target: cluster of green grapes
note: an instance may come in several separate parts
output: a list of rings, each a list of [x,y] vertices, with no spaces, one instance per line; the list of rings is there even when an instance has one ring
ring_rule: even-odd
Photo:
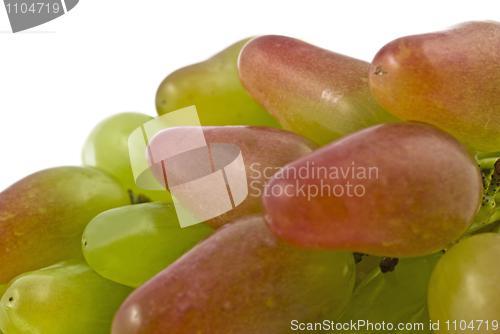
[[[344,324],[358,324],[350,330],[363,333],[382,332],[409,333],[496,332],[500,318],[500,211],[497,207],[500,174],[500,22],[468,22],[441,32],[404,37],[386,44],[376,55],[371,64],[283,36],[264,36],[240,41],[204,62],[185,67],[167,76],[157,91],[156,105],[159,116],[195,104],[207,142],[237,144],[243,157],[250,194],[234,209],[198,225],[181,228],[170,193],[139,189],[134,180],[128,150],[128,137],[137,128],[154,118],[138,113],[120,113],[101,122],[89,135],[83,150],[83,167],[57,167],[31,174],[0,193],[0,334],[66,334],[263,333],[276,334],[303,331],[322,333],[346,328]],[[175,136],[152,138],[156,145],[168,146],[197,130],[189,126]],[[187,197],[182,204],[189,208],[204,204]],[[313,172],[303,178],[301,171]]]

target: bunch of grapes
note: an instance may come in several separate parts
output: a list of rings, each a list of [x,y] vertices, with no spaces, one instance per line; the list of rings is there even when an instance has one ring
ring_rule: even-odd
[[[154,117],[134,112],[116,114],[97,125],[89,135],[82,152],[83,166],[51,168],[29,175],[0,193],[0,334],[178,334],[277,334],[301,331],[316,333],[339,331],[411,333],[497,332],[500,311],[500,211],[496,203],[500,194],[500,22],[465,22],[444,31],[398,38],[382,47],[371,64],[288,37],[271,35],[242,40],[203,62],[177,70],[166,77],[155,94],[158,116],[195,105],[207,144],[230,143],[240,148],[249,195],[215,218],[203,219],[197,215],[217,193],[204,197],[188,196],[173,198],[167,190],[146,190],[137,185],[129,154],[129,136]],[[147,147],[174,151],[187,137],[196,136],[200,128],[187,126],[164,129],[150,140]],[[177,210],[179,204],[205,222],[182,228]],[[182,177],[190,166],[172,165],[168,174]],[[150,171],[159,181],[164,180],[165,164]]]

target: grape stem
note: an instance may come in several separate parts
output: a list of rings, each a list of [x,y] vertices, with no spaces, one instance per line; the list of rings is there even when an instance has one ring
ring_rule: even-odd
[[[141,194],[135,195],[131,189],[128,189],[128,194],[132,205],[133,204],[138,204],[151,202],[151,200],[147,197],[146,196]]]
[[[355,264],[356,264],[362,261],[362,257],[367,254],[355,252],[353,254],[355,262]]]
[[[386,273],[394,271],[395,268],[399,261],[399,259],[398,258],[394,258],[384,257],[381,261],[379,266],[382,273]]]
[[[500,199],[500,159],[497,157],[488,157],[478,161],[479,167],[484,166],[489,168],[481,169],[483,180],[483,197],[480,209],[475,218],[471,227],[467,232],[466,236],[500,219],[500,209],[497,204],[497,200]]]

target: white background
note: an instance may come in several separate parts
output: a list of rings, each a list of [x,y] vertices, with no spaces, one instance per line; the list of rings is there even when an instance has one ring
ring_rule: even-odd
[[[0,6],[0,191],[28,174],[41,169],[63,165],[79,165],[82,145],[94,125],[107,116],[124,111],[136,111],[156,116],[154,100],[157,87],[166,75],[180,67],[203,60],[236,41],[252,35],[277,34],[304,38],[321,47],[369,61],[384,44],[400,36],[439,30],[464,21],[490,19],[500,21],[500,1],[420,1],[271,1],[258,1],[104,0],[80,0],[79,4],[67,14],[53,21],[19,34],[11,34],[5,7]]]

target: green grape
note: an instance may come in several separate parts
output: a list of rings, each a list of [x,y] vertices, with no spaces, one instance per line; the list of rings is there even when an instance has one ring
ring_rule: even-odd
[[[9,283],[3,293],[0,300],[0,329],[7,334],[45,333],[56,334],[104,334],[109,333],[113,316],[125,298],[132,292],[132,288],[121,285],[106,279],[97,274],[83,260],[70,260],[49,267],[18,276]]]
[[[132,293],[122,305],[113,320],[112,334],[195,333],[214,334],[233,333],[244,334],[271,333],[275,334],[290,333],[291,322],[296,318],[306,322],[319,320],[326,316],[336,317],[350,298],[354,282],[354,258],[351,252],[307,250],[290,246],[276,239],[266,227],[260,214],[242,218],[221,228]]]
[[[128,286],[137,287],[165,268],[205,237],[212,233],[213,229],[202,223],[184,228],[180,227],[174,206],[170,203],[145,203],[107,211],[95,217],[87,226],[82,239],[83,253],[88,263],[96,272],[109,279]]]
[[[434,333],[498,333],[500,317],[500,286],[497,281],[500,276],[500,235],[496,233],[483,233],[468,238],[452,247],[442,258],[438,263],[432,274],[429,284],[428,297],[429,314],[433,322],[440,322],[439,330]]]
[[[125,189],[130,189],[137,199],[138,195],[145,196],[152,201],[159,201],[170,202],[173,200],[167,190],[157,191],[145,190],[140,188],[135,184],[129,154],[128,139],[133,131],[145,123],[153,119],[151,116],[133,112],[126,112],[114,115],[102,121],[92,130],[85,143],[82,152],[82,158],[84,165],[95,167],[111,174],[120,182]]]
[[[190,106],[195,105],[202,125],[257,125],[281,127],[277,121],[253,100],[248,95],[241,84],[238,75],[237,62],[240,51],[249,39],[244,39],[232,45],[205,61],[182,68],[168,75],[161,84],[158,89],[156,97],[156,107],[159,115]]]
[[[418,333],[433,333],[429,328],[429,317],[427,309],[427,290],[429,279],[433,269],[443,253],[440,252],[422,257],[401,259],[393,272],[383,273],[378,268],[372,271],[369,275],[356,289],[349,303],[336,322],[341,323],[357,322],[364,319],[365,324],[356,328],[356,333],[372,333],[376,331],[368,326],[368,322],[373,324],[385,322],[387,331],[392,333],[413,333],[417,328],[424,328]],[[413,330],[409,330],[404,328],[398,329],[400,323],[405,325],[411,323]],[[393,329],[388,328],[390,322]]]
[[[59,167],[45,170],[35,173],[19,181],[0,193],[0,283],[6,283],[16,276],[25,272],[42,268],[61,261],[73,258],[82,257],[81,244],[81,236],[85,227],[97,214],[110,209],[131,204],[129,197],[117,181],[108,174],[97,169],[88,167]]]
[[[361,284],[361,283],[374,269],[379,268],[380,263],[383,258],[383,257],[367,255],[363,255],[362,260],[358,263],[356,265],[356,275],[355,288]]]
[[[491,232],[495,233],[499,233],[500,235],[500,221],[496,221],[495,223],[491,224]]]

